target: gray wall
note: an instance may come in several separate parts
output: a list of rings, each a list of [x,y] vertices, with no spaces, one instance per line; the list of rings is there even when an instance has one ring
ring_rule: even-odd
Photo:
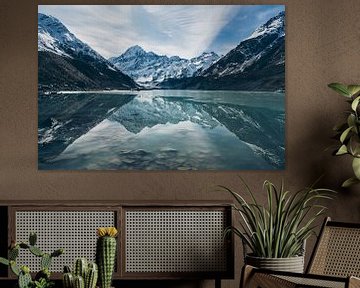
[[[232,172],[138,172],[116,171],[84,172],[49,172],[37,170],[37,8],[37,4],[59,3],[59,1],[31,1],[25,0],[9,1],[1,0],[0,5],[0,60],[0,200],[50,200],[54,199],[75,200],[207,200],[231,199],[226,195],[215,191],[210,187],[215,184],[223,184],[233,188],[241,186],[236,175],[242,175],[256,192],[261,201],[265,201],[265,195],[261,189],[263,179],[269,179],[278,184],[284,177],[287,188],[295,190],[309,184],[325,172],[320,185],[340,191],[337,200],[332,202],[328,214],[335,219],[345,221],[360,221],[360,186],[345,190],[339,188],[342,181],[351,174],[351,164],[346,157],[334,158],[325,149],[332,144],[332,127],[343,118],[346,105],[345,100],[328,89],[326,84],[333,82],[360,83],[360,22],[356,20],[360,14],[360,2],[356,0],[246,1],[195,1],[200,4],[285,4],[287,21],[286,56],[286,170],[277,172],[236,171]],[[196,4],[191,1],[125,1],[65,0],[62,4],[136,4]],[[235,281],[226,281],[224,287],[237,287],[239,278],[238,272]],[[236,251],[237,261],[236,265],[237,273],[241,267],[241,253]],[[212,282],[206,282],[203,286],[211,286]],[[310,240],[308,251],[312,249]]]

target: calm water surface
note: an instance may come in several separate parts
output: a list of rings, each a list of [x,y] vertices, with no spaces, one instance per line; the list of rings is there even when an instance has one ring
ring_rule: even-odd
[[[263,170],[284,169],[285,148],[284,141],[284,129],[285,117],[284,93],[262,92],[216,91],[160,90],[134,92],[100,92],[72,93],[49,95],[39,95],[39,124],[38,135],[39,169],[126,169],[149,170],[220,170],[259,169]]]

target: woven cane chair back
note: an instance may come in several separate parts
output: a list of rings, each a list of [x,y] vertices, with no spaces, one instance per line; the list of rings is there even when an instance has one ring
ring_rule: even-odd
[[[353,276],[360,277],[360,224],[352,224],[327,221],[323,228],[321,236],[315,250],[307,272],[312,274],[334,276],[344,276],[342,277]]]

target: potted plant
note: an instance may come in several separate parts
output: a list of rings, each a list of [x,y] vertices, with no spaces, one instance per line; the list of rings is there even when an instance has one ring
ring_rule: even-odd
[[[356,184],[360,183],[360,114],[360,110],[359,106],[360,96],[360,85],[346,85],[338,83],[332,83],[328,85],[328,86],[339,94],[347,98],[347,102],[350,104],[351,108],[347,113],[347,118],[345,122],[338,125],[334,128],[337,134],[336,136],[339,140],[339,145],[333,155],[349,155],[353,158],[352,161],[352,166],[354,174],[354,177],[352,177],[343,182],[342,187],[347,187]]]
[[[234,198],[236,202],[233,206],[240,216],[239,227],[230,227],[226,229],[226,233],[232,232],[241,238],[245,247],[249,247],[250,253],[244,255],[245,259],[245,263],[253,266],[272,270],[296,272],[303,273],[304,263],[304,248],[305,242],[314,231],[316,221],[324,212],[326,207],[317,203],[319,199],[331,199],[331,195],[334,191],[326,189],[305,188],[295,193],[284,190],[283,182],[279,189],[267,179],[264,183],[264,188],[267,194],[267,202],[265,206],[260,204],[256,199],[253,193],[243,180],[247,193],[250,197],[252,201],[246,201],[244,197],[230,189],[221,185],[221,188],[229,192]]]
[[[50,278],[51,273],[49,269],[53,258],[62,255],[65,251],[62,249],[58,249],[50,253],[46,253],[41,250],[36,244],[37,240],[37,235],[34,233],[30,233],[29,239],[29,243],[21,242],[18,243],[12,242],[8,252],[8,259],[0,257],[0,263],[5,265],[10,266],[11,271],[18,277],[18,288],[49,288],[54,286],[54,282],[51,281]],[[33,255],[40,258],[40,266],[41,270],[36,274],[33,280],[30,272],[30,268],[25,265],[20,266],[16,261],[21,249],[27,250]]]

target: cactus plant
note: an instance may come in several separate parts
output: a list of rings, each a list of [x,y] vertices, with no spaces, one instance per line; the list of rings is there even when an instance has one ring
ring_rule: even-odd
[[[18,280],[18,284],[19,288],[27,288],[31,285],[32,281],[31,275],[30,274],[30,270],[27,266],[23,266],[21,269]]]
[[[63,282],[63,287],[66,288],[95,288],[97,283],[98,275],[98,268],[96,264],[91,262],[90,261],[89,265],[87,259],[83,258],[78,258],[74,264],[74,271],[72,274],[70,267],[64,265]]]
[[[98,277],[98,267],[96,263],[89,263],[87,273],[86,271],[85,284],[85,288],[95,288],[96,286],[97,281]]]
[[[64,252],[63,249],[58,249],[51,253],[52,254],[45,253],[39,248],[35,246],[36,244],[37,237],[35,233],[30,233],[29,240],[29,244],[23,242],[17,243],[14,241],[12,241],[8,252],[8,259],[0,257],[0,263],[9,266],[12,271],[18,278],[18,288],[46,288],[51,287],[53,283],[50,280],[50,273],[49,269],[51,264],[52,258],[60,256]],[[38,272],[35,277],[35,281],[32,280],[29,267],[25,266],[19,267],[16,262],[20,249],[28,250],[29,252],[38,257],[41,257],[41,271]]]
[[[97,263],[99,270],[99,283],[100,288],[110,288],[111,286],[112,276],[114,269],[116,254],[116,237],[118,232],[115,227],[105,227],[107,228],[102,227],[97,229],[97,234],[99,238],[97,240],[96,257]]]
[[[77,275],[77,276],[74,277],[74,281],[73,282],[74,288],[85,288],[85,285],[84,280],[82,276]]]
[[[86,273],[88,267],[88,263],[87,259],[83,258],[78,258],[75,262],[74,268],[74,272],[75,276],[80,276],[84,279],[85,279]]]

